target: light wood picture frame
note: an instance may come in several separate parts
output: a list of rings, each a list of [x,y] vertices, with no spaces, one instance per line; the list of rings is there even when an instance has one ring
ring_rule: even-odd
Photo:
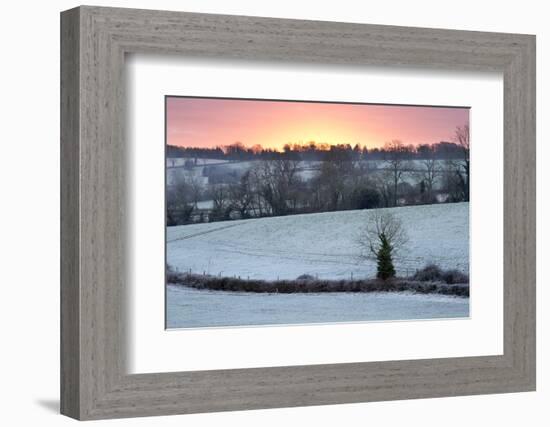
[[[529,35],[477,32],[175,12],[81,6],[61,13],[61,413],[82,420],[269,408],[526,391],[535,390],[535,36]],[[125,211],[126,169],[124,60],[127,53],[173,54],[196,58],[252,59],[351,66],[372,65],[503,72],[504,88],[504,318],[503,355],[488,356],[166,373],[126,374],[126,287],[127,276]]]

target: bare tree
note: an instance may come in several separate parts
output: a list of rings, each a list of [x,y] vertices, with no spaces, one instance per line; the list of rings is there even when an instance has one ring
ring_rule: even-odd
[[[376,209],[369,211],[367,223],[361,231],[359,239],[360,246],[364,250],[362,254],[363,258],[369,258],[376,257],[380,247],[381,241],[381,237],[384,236],[392,246],[393,250],[397,252],[403,248],[408,242],[408,237],[400,219],[395,214],[383,209]]]
[[[166,197],[166,214],[167,226],[185,224],[191,221],[191,218],[195,205],[192,185],[186,180],[184,175],[176,175],[173,180],[171,185],[167,188]]]
[[[252,196],[252,201],[250,207],[250,209],[256,217],[261,217],[268,214],[266,204],[262,196],[262,190],[263,186],[262,177],[262,167],[263,161],[259,161],[248,171],[250,172],[249,179],[250,192]]]
[[[241,177],[238,183],[230,185],[228,191],[231,206],[237,211],[238,211],[241,218],[250,218],[250,211],[254,196],[251,185],[251,171],[247,170]]]
[[[276,160],[271,160],[262,162],[257,172],[260,185],[259,191],[266,203],[268,204],[273,215],[286,215],[289,211],[289,206],[295,204],[293,199],[296,195],[293,190],[299,180],[298,171],[299,161],[288,159],[280,159]]]
[[[353,198],[356,194],[356,190],[366,181],[366,175],[368,174],[367,165],[356,160],[354,156],[358,155],[348,144],[335,147],[331,147],[331,151],[327,152],[315,178],[314,184],[318,190],[318,202],[322,210],[334,211],[342,209],[349,209],[353,204]]]
[[[346,189],[346,175],[335,161],[323,161],[315,178],[315,185],[318,189],[319,193],[318,203],[322,210],[335,211],[339,209],[343,202],[345,189]]]
[[[231,209],[230,205],[229,200],[228,190],[226,186],[222,184],[217,184],[211,186],[209,193],[211,198],[213,202],[213,206],[211,214],[212,216],[212,220],[222,220],[229,219]]]
[[[390,142],[385,144],[384,149],[386,150],[388,157],[386,160],[387,165],[386,169],[388,173],[389,178],[391,181],[393,196],[393,206],[397,206],[398,202],[398,187],[400,182],[402,182],[405,170],[408,166],[407,158],[408,149],[400,140],[393,140]]]
[[[384,207],[392,207],[394,200],[394,193],[392,181],[392,175],[390,171],[384,170],[384,171],[374,174],[373,182],[377,191],[378,191],[381,196]]]
[[[469,124],[465,124],[462,126],[458,126],[455,130],[454,141],[461,149],[463,158],[459,161],[455,162],[457,177],[461,183],[464,200],[469,201],[470,171],[470,135]]]
[[[393,264],[393,257],[408,243],[408,237],[400,219],[390,212],[383,210],[371,210],[369,214],[367,223],[359,235],[358,242],[361,249],[361,258],[374,259],[377,261],[377,277],[384,279],[392,277],[396,274]]]
[[[453,160],[446,160],[442,171],[442,178],[443,188],[448,196],[446,201],[455,202],[465,201],[467,195],[465,191],[466,185],[465,177],[459,164]]]
[[[424,193],[422,194],[423,202],[432,203],[434,198],[433,192],[438,173],[440,172],[437,160],[435,158],[434,152],[432,147],[429,147],[429,149],[424,150],[423,153],[424,158],[421,161],[421,168],[417,175],[419,175],[421,184],[424,186]]]
[[[189,196],[192,202],[195,209],[199,208],[198,207],[198,202],[202,196],[203,190],[203,186],[200,180],[200,178],[195,175],[191,175],[185,179],[188,185]]]

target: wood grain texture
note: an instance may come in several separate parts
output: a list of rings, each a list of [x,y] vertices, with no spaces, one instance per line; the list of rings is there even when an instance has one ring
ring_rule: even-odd
[[[60,162],[62,166],[61,181],[61,254],[61,305],[61,337],[60,341],[61,367],[61,412],[73,417],[78,417],[80,413],[80,347],[79,343],[80,335],[79,327],[80,323],[79,254],[79,110],[80,83],[78,77],[80,68],[79,57],[79,14],[77,10],[67,11],[61,22],[61,77],[62,99],[60,115],[62,125],[60,131],[61,139]]]
[[[328,404],[535,390],[535,36],[233,16],[107,8],[82,7],[62,13],[62,150],[62,374],[61,385],[62,413],[78,419],[94,419]],[[128,53],[174,54],[193,57],[292,62],[297,66],[314,63],[337,66],[387,65],[409,67],[499,71],[504,74],[504,196],[504,355],[496,356],[190,372],[128,375],[125,368],[126,348],[125,302],[127,277],[126,168],[124,55]]]

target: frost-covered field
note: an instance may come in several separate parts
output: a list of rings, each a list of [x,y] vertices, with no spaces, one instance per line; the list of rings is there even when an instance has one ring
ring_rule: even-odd
[[[469,313],[469,298],[437,295],[418,295],[407,293],[328,293],[306,294],[272,294],[199,290],[176,285],[167,285],[167,328],[211,327],[230,326],[321,323],[426,319],[467,317]]]
[[[167,263],[178,270],[226,276],[236,276],[263,279],[294,279],[303,273],[325,278],[375,277],[376,267],[375,262],[359,260],[358,232],[373,211],[364,210],[323,213],[186,225],[167,228]],[[456,268],[467,273],[469,268],[469,203],[458,203],[390,208],[401,219],[409,237],[409,244],[395,263],[398,274],[403,275],[412,274],[415,269],[423,267],[426,263],[433,262],[446,269]]]

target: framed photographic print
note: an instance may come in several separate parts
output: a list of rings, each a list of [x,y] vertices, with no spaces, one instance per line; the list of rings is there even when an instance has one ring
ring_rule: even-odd
[[[272,100],[182,97],[166,96],[167,171],[166,192],[167,324],[168,328],[366,321],[469,317],[469,108],[386,105]]]
[[[94,7],[84,6],[61,13],[62,66],[61,137],[62,167],[61,412],[79,420],[296,406],[535,390],[535,36]]]

